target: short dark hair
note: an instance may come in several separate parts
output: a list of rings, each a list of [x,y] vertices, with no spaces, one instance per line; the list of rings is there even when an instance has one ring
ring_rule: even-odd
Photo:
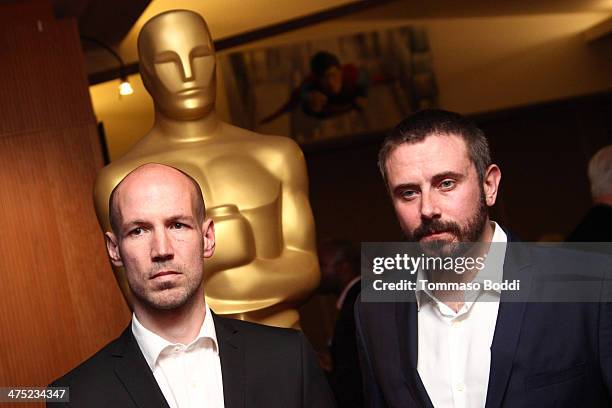
[[[323,76],[328,68],[335,66],[340,67],[340,63],[338,58],[334,55],[328,52],[324,51],[318,51],[311,59],[310,64],[312,73],[319,77]]]
[[[465,141],[469,158],[475,166],[480,182],[484,180],[485,171],[491,163],[491,156],[488,142],[483,131],[476,126],[472,121],[457,113],[438,109],[427,109],[418,112],[401,121],[395,128],[391,130],[383,142],[378,154],[378,166],[386,185],[387,183],[386,162],[395,148],[404,143],[409,144],[419,142],[432,135],[442,135],[446,136],[455,135],[460,137]]]
[[[124,177],[113,189],[109,198],[109,220],[111,228],[114,234],[119,238],[119,232],[121,221],[121,215],[116,202],[116,193],[119,187],[128,175],[137,170],[137,168]],[[195,199],[194,205],[196,212],[197,221],[201,224],[205,218],[205,205],[202,191],[198,182],[188,174],[181,170],[170,166],[164,165],[164,166],[173,168],[181,173],[188,178],[194,187],[195,195],[194,199]]]

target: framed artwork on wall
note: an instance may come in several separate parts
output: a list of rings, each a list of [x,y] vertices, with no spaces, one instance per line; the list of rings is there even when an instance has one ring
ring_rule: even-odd
[[[315,39],[272,47],[222,54],[219,63],[232,121],[235,125],[263,133],[289,136],[303,145],[319,141],[385,132],[414,110],[436,106],[438,94],[427,33],[423,27],[401,26],[388,29],[356,33],[328,38]]]

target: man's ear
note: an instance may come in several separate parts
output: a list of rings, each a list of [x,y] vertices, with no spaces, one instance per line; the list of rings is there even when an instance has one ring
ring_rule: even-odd
[[[212,218],[207,218],[202,225],[202,230],[204,245],[204,252],[203,254],[204,258],[210,258],[214,254],[215,246],[215,234],[214,223]]]
[[[487,206],[491,207],[495,204],[499,186],[501,179],[501,171],[499,167],[495,164],[491,164],[487,169],[484,175],[483,186],[485,197],[485,201]]]
[[[111,262],[115,267],[119,267],[123,266],[123,262],[122,262],[120,254],[118,245],[118,241],[114,233],[110,232],[105,232],[105,240],[108,254],[111,260]]]

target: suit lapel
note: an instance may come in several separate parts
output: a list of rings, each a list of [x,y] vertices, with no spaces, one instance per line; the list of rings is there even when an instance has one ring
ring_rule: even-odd
[[[145,359],[132,333],[131,324],[123,332],[115,349],[112,354],[115,359],[115,373],[137,406],[142,408],[149,407],[160,407],[169,408],[168,404],[163,395],[152,372]]]
[[[518,295],[508,291],[502,292],[494,335],[491,348],[491,363],[485,408],[500,407],[502,402],[510,375],[520,336],[522,322],[526,306],[526,302],[531,284],[531,277],[529,261],[529,251],[526,245],[516,242],[512,242],[508,245],[505,259],[503,276],[504,280],[520,279],[521,289],[520,295],[521,301],[512,301],[512,297]]]
[[[230,319],[222,318],[213,313],[215,328],[219,344],[219,352],[222,370],[224,401],[226,408],[243,408],[245,405],[245,394],[246,386],[244,352],[244,345],[239,332],[233,324]]]
[[[398,335],[401,361],[409,363],[403,364],[405,381],[412,395],[414,400],[418,402],[420,406],[434,408],[431,402],[417,370],[418,354],[418,315],[416,302],[401,302],[396,304],[396,322],[398,329]]]

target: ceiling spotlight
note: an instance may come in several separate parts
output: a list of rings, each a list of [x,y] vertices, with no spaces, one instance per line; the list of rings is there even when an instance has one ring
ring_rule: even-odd
[[[121,78],[119,86],[119,93],[121,96],[125,96],[130,95],[134,93],[134,91],[131,85],[127,79],[127,77],[123,78]]]

